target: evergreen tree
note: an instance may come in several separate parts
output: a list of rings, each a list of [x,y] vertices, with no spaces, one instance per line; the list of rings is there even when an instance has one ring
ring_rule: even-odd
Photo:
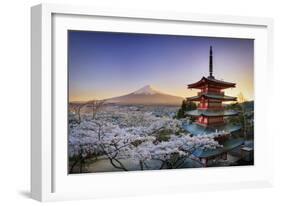
[[[186,114],[184,114],[188,111],[189,111],[193,110],[197,108],[196,104],[190,101],[184,100],[183,101],[181,107],[178,111],[177,116],[176,115],[177,119],[185,118],[186,116]]]
[[[197,109],[197,107],[195,103],[190,101],[187,101],[186,106],[186,111],[189,111]]]

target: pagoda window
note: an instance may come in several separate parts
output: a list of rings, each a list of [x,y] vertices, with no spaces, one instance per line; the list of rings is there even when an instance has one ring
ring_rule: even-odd
[[[209,106],[208,101],[204,100],[205,101],[201,101],[199,104],[199,108],[205,109],[208,108],[208,104]]]
[[[208,122],[208,118],[204,117],[204,121],[203,121],[206,125]]]

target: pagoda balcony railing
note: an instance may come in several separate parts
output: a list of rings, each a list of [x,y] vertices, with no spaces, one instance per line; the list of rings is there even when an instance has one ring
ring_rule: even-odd
[[[224,96],[225,93],[223,91],[219,92],[214,92],[208,91],[210,92],[206,91],[208,92],[201,91],[203,92],[198,92],[198,96],[205,94],[209,94],[218,95]]]

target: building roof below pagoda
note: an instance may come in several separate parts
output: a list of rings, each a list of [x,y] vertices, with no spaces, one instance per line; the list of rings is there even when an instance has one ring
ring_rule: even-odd
[[[238,99],[235,97],[224,95],[218,95],[214,94],[202,93],[202,94],[192,97],[185,98],[189,101],[200,101],[202,97],[206,98],[207,99],[213,99],[225,101],[235,101]]]
[[[223,153],[227,152],[236,148],[240,146],[244,143],[244,139],[240,138],[231,138],[233,139],[229,139],[225,141],[224,141],[221,148],[211,149],[196,149],[193,153],[193,155],[199,158],[208,158],[217,156]]]
[[[192,84],[190,84],[189,83],[188,88],[200,88],[206,85],[206,84],[211,85],[217,87],[219,87],[223,89],[234,87],[237,85],[234,83],[224,81],[216,79],[213,77],[205,77],[203,76],[199,81]]]
[[[187,115],[192,116],[205,116],[209,117],[226,116],[234,116],[238,114],[238,112],[233,110],[218,110],[220,111],[212,110],[204,110],[196,109],[198,110],[193,110],[186,112]]]
[[[183,129],[184,129],[194,135],[200,135],[207,134],[224,131],[225,132],[232,133],[241,129],[241,127],[240,125],[226,124],[214,126],[203,126],[196,123],[190,123],[192,124],[185,123],[187,124],[183,124]]]

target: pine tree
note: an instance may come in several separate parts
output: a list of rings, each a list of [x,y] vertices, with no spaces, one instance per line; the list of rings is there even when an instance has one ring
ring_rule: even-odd
[[[186,110],[184,111],[189,111],[197,109],[197,107],[195,103],[190,101],[187,101],[186,106]]]
[[[185,118],[186,116],[185,112],[186,113],[188,111],[193,110],[197,108],[195,103],[191,102],[192,101],[183,100],[181,107],[178,111],[177,116],[176,115],[177,119]]]

